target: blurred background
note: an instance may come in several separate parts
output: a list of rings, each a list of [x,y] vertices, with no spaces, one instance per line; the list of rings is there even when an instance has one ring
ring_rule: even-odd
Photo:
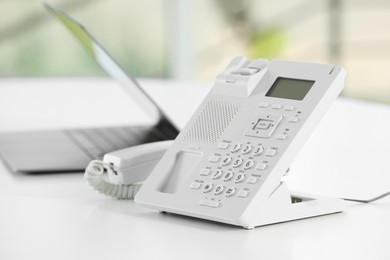
[[[342,95],[390,104],[390,1],[386,0],[257,0],[72,0],[48,1],[61,8],[83,23],[90,31],[120,63],[127,71],[136,76],[212,82],[217,74],[225,67],[232,57],[242,55],[252,58],[284,59],[325,63],[335,63],[343,65],[347,71],[347,85]],[[0,0],[0,77],[104,76],[104,72],[95,64],[67,31],[45,11],[40,0]]]

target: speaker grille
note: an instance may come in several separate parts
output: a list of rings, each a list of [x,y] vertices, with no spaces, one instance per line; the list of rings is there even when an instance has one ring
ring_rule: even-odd
[[[234,117],[241,107],[241,105],[239,102],[235,102],[223,100],[210,100],[207,104],[184,136],[184,141],[205,144],[214,144],[219,138],[223,132],[230,123]]]

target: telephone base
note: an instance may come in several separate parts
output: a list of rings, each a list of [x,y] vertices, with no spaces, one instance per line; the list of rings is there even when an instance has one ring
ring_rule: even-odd
[[[284,183],[272,194],[264,207],[261,208],[257,215],[257,218],[253,221],[253,225],[244,226],[245,229],[252,229],[256,227],[302,219],[342,212],[345,206],[344,201],[338,199],[312,195],[296,192],[289,192]],[[290,201],[286,201],[286,198],[290,198]]]

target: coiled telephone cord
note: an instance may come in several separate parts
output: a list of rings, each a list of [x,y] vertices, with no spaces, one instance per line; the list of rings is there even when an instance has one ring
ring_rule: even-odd
[[[143,183],[137,183],[125,185],[123,184],[115,184],[111,183],[104,179],[103,174],[110,166],[110,165],[103,162],[99,160],[92,160],[88,165],[86,169],[84,177],[90,186],[97,191],[107,196],[118,199],[123,199],[132,200],[140,189]]]

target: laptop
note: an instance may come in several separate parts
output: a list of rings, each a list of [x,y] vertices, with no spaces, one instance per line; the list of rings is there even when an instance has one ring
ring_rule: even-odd
[[[132,146],[151,142],[175,139],[179,132],[177,128],[168,117],[138,83],[135,78],[127,74],[111,56],[81,24],[59,9],[45,3],[44,5],[50,14],[67,27],[72,34],[77,38],[87,52],[112,78],[121,83],[128,93],[137,104],[150,118],[150,124],[99,128],[62,129],[58,130],[15,132],[0,134],[0,153],[4,161],[12,171],[19,172],[41,173],[46,172],[71,172],[84,170],[90,160],[103,158],[104,154],[110,152]]]

